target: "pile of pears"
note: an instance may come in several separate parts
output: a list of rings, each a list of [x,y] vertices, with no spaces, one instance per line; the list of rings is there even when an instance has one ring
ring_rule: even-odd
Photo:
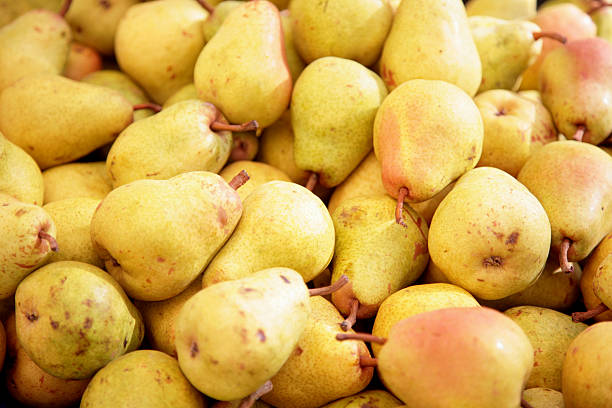
[[[0,406],[111,408],[252,408],[612,408],[612,61],[612,3],[601,0],[359,0],[0,0]]]

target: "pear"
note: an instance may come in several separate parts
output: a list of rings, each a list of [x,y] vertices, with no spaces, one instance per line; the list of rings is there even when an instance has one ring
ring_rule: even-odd
[[[285,54],[280,16],[277,7],[265,0],[257,0],[250,2],[245,2],[226,18],[216,34],[206,45],[199,56],[194,71],[195,84],[200,99],[210,102],[217,106],[231,122],[242,123],[255,119],[263,129],[275,122],[287,107],[291,96],[292,82]]]
[[[114,51],[114,45],[115,35],[119,22],[128,9],[139,2],[136,0],[115,0],[111,1],[89,0],[74,0],[66,15],[66,20],[73,28],[75,40],[81,42],[94,48],[106,55],[112,55]]]
[[[546,212],[535,196],[515,179],[503,171],[483,166],[465,174],[440,204],[432,220],[429,233],[429,248],[431,258],[449,280],[483,299],[490,300],[503,298],[525,289],[535,281],[543,270],[549,253],[551,228]]]
[[[531,18],[535,16],[536,12],[537,0],[508,0],[501,2],[493,0],[469,0],[466,5],[466,11],[468,16],[489,16],[509,20],[523,20]]]
[[[86,76],[101,69],[102,67],[102,60],[99,53],[95,49],[79,43],[71,42],[70,48],[66,64],[63,71],[63,75],[74,80],[80,80]]]
[[[536,117],[532,132],[531,143],[531,147],[532,153],[548,143],[559,140],[558,133],[556,129],[551,115],[547,108],[542,104],[540,92],[531,90],[533,91],[522,91],[517,94],[533,103],[536,109]]]
[[[108,154],[106,162],[107,170],[113,182],[113,188],[141,179],[168,179],[182,173],[193,171],[206,171],[217,173],[222,169],[229,157],[232,140],[231,132],[222,129],[216,130],[215,124],[228,124],[212,104],[196,100],[189,100],[175,104],[153,116],[134,123],[126,128],[113,144]]]
[[[212,39],[228,15],[241,5],[244,3],[240,0],[227,0],[219,3],[203,22],[202,25],[205,41],[208,42]]]
[[[595,294],[593,282],[596,275],[602,263],[612,251],[612,233],[609,233],[598,245],[588,258],[584,267],[582,278],[580,281],[580,286],[585,306],[590,310],[594,309],[602,303],[600,298]],[[612,312],[607,311],[593,317],[597,321],[612,320]]]
[[[596,25],[597,29],[597,36],[606,40],[612,43],[612,10],[606,4],[604,7],[598,10],[591,11],[589,14]]]
[[[612,79],[607,75],[612,69],[612,44],[600,38],[589,38],[570,42],[565,46],[550,52],[540,69],[539,87],[541,92],[544,105],[549,109],[555,122],[557,129],[567,137],[597,145],[607,139],[612,131],[612,103],[610,99],[612,95]]]
[[[291,75],[293,83],[297,80],[306,65],[297,51],[295,44],[292,23],[292,21],[289,10],[285,9],[285,10],[280,11],[281,22],[284,38],[285,51],[287,62]]]
[[[46,10],[38,9],[27,12],[9,24],[0,29],[0,92],[21,78],[32,75],[44,73],[49,74],[60,74],[63,70],[68,55],[71,38],[70,26],[57,14]],[[38,96],[44,99],[43,95]]]
[[[231,401],[220,401],[216,402],[213,406],[213,408],[240,408],[241,405],[244,401],[241,399],[237,400]],[[256,400],[251,407],[254,408],[273,408],[268,404],[260,400]]]
[[[326,187],[334,187],[342,182],[368,153],[372,147],[372,128],[377,110],[387,95],[384,84],[378,75],[354,61],[335,57],[324,57],[308,65],[295,85],[291,103],[291,120],[295,136],[294,157],[296,165],[300,168],[318,174],[318,182]]]
[[[360,408],[364,406],[372,408],[390,408],[402,406],[402,402],[386,391],[378,390],[369,390],[371,391],[366,391],[335,401],[320,408]]]
[[[579,261],[585,259],[588,255],[612,228],[612,157],[593,145],[572,141],[561,141],[548,144],[533,154],[523,167],[517,178],[540,202],[546,211],[552,228],[552,249],[559,254],[562,269],[567,272],[572,268],[567,261]]]
[[[65,199],[82,197],[102,200],[112,189],[112,182],[106,171],[106,166],[105,162],[90,162],[88,163],[71,163],[58,166],[47,169],[42,174],[44,185],[44,202],[47,204],[51,202]]]
[[[50,374],[63,379],[83,379],[91,377],[94,373],[116,357],[138,348],[142,340],[144,333],[141,316],[119,285],[111,276],[101,269],[85,263],[68,261],[50,263],[39,269],[24,279],[19,286],[15,295],[15,309],[17,336],[24,349],[36,364]]]
[[[303,332],[295,348],[278,373],[271,378],[273,389],[262,397],[264,401],[276,407],[309,408],[317,408],[336,399],[355,394],[367,386],[373,375],[373,368],[359,365],[362,358],[369,358],[370,354],[364,342],[360,341],[338,342],[334,336],[343,331],[339,328],[343,318],[331,303],[320,296],[310,297],[310,306],[311,312]]]
[[[179,408],[204,408],[206,404],[202,396],[187,380],[181,371],[177,360],[161,352],[153,350],[137,350],[114,360],[97,372],[87,387],[81,400],[81,406],[89,408],[100,408],[112,406],[144,406],[152,408],[174,407]]]
[[[92,217],[100,201],[100,200],[88,198],[73,198],[51,202],[42,207],[49,215],[53,221],[56,227],[56,240],[61,251],[56,252],[52,254],[49,260],[50,262],[69,261],[77,261],[87,263],[101,268],[105,265],[94,250],[91,240],[90,226]]]
[[[530,306],[519,306],[507,310],[504,314],[509,317],[522,328],[529,339],[534,349],[534,366],[525,388],[544,387],[561,391],[561,372],[566,353],[570,344],[587,326],[586,324],[572,322],[571,316],[549,309]]]
[[[612,403],[612,367],[608,364],[602,362],[610,361],[612,357],[612,322],[600,322],[591,326],[576,337],[570,345],[563,364],[562,379],[563,396],[566,408],[579,408],[583,407],[600,408],[609,407]]]
[[[380,54],[383,45],[393,19],[393,12],[387,1],[381,0],[334,0],[323,2],[307,0],[292,0],[289,9],[292,16],[292,29],[296,48],[303,59],[308,63],[323,57],[332,56],[354,60],[365,66],[373,65]]]
[[[325,269],[331,261],[334,249],[335,236],[332,220],[322,201],[305,188],[291,182],[279,181],[271,181],[256,188],[244,201],[244,211],[239,223],[231,237],[206,268],[203,278],[203,288],[223,281],[243,278],[260,270],[277,266],[287,267],[296,270],[306,282],[310,281]]]
[[[0,2],[0,28],[8,24],[14,20],[21,15],[24,14],[33,9],[33,6],[31,5],[29,0],[10,0],[6,1]]]
[[[433,284],[417,285],[408,287],[396,292],[387,298],[381,305],[376,316],[372,331],[372,335],[387,338],[393,326],[400,321],[411,316],[435,310],[447,308],[470,307],[478,307],[479,304],[470,293],[455,285],[443,283],[437,283]],[[372,343],[372,349],[375,355],[378,356],[381,348],[380,344]]]
[[[39,168],[35,161],[22,149],[8,140],[0,132],[0,192],[11,196],[25,203],[39,205],[43,204],[44,190],[43,177]]]
[[[10,297],[14,294],[19,282],[31,272],[45,263],[50,257],[52,251],[57,251],[56,230],[54,222],[45,210],[38,206],[21,202],[5,194],[0,194],[0,234],[2,241],[0,256],[0,261],[3,266],[0,275],[0,299],[5,299]]]
[[[232,233],[242,213],[242,206],[238,194],[218,175],[208,172],[188,172],[166,180],[139,180],[122,186],[112,191],[102,202],[94,214],[91,224],[91,236],[94,248],[105,263],[106,269],[124,288],[129,295],[137,300],[156,301],[168,299],[182,292],[202,271]]]
[[[372,197],[360,197],[343,201],[332,215],[336,237],[333,264],[332,283],[338,280],[341,275],[346,275],[350,282],[332,294],[332,301],[343,315],[350,315],[349,319],[374,317],[381,303],[390,295],[414,282],[426,268],[429,257],[427,249],[427,228],[426,221],[410,208],[405,208],[404,212],[411,221],[405,229],[394,221],[395,201],[387,195]]]
[[[561,392],[547,388],[539,387],[525,390],[523,393],[523,400],[531,405],[532,408],[564,408],[563,394]]]
[[[180,368],[188,379],[200,392],[219,400],[228,401],[247,397],[278,372],[294,350],[307,324],[311,309],[308,290],[300,274],[288,268],[273,268],[260,271],[246,278],[217,284],[200,291],[185,303],[176,321],[176,346]]]
[[[612,253],[611,253],[602,260],[592,280],[593,290],[594,293],[602,302],[595,308],[584,313],[573,313],[572,316],[575,321],[582,321],[587,319],[591,314],[607,312],[612,304]],[[577,318],[577,316],[582,315],[582,318]]]
[[[183,101],[191,99],[198,99],[197,92],[194,83],[189,83],[178,90],[173,94],[164,102],[163,109],[165,109],[174,104]]]
[[[474,96],[480,86],[482,77],[482,68],[477,49],[470,31],[464,6],[460,0],[433,0],[426,3],[419,0],[402,0],[394,18],[390,32],[385,42],[380,61],[382,77],[389,90],[393,90],[401,84],[413,79],[442,80],[459,87],[470,96]]]
[[[5,137],[22,148],[35,159],[41,169],[73,161],[110,142],[133,120],[132,105],[116,92],[105,88],[75,81],[55,75],[43,74],[24,78],[4,90],[0,96],[0,130]]]
[[[209,13],[193,0],[166,0],[133,4],[122,17],[117,27],[115,35],[115,53],[120,69],[136,80],[157,103],[162,104],[170,96],[183,86],[193,81],[193,70],[197,59],[205,43],[202,27],[202,23]]]
[[[427,269],[420,279],[421,283],[425,284],[436,283],[446,283],[450,284],[451,283],[437,265],[430,259]]]
[[[282,181],[291,182],[290,178],[282,171],[274,167],[264,163],[244,160],[236,161],[226,166],[219,174],[225,181],[229,182],[237,174],[242,170],[246,171],[249,176],[249,181],[245,185],[240,187],[237,192],[243,202],[257,187],[268,182],[277,180]]]

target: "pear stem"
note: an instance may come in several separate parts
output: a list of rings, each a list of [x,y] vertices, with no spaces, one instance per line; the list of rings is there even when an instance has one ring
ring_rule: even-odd
[[[369,342],[383,345],[386,343],[387,339],[370,334],[366,333],[338,333],[335,338],[340,341],[347,340],[360,340],[365,342]]]
[[[359,302],[357,299],[353,298],[350,303],[350,312],[348,317],[340,324],[341,328],[343,331],[347,331],[351,329],[352,327],[356,322],[357,318],[357,314],[359,306]]]
[[[233,177],[231,181],[228,184],[235,190],[236,190],[247,182],[250,178],[248,174],[245,170],[241,170],[237,175]]]
[[[582,140],[586,131],[586,127],[583,125],[578,125],[575,133],[572,138],[573,139],[577,141],[582,142]]]
[[[561,43],[564,44],[567,42],[567,38],[564,36],[558,33],[554,32],[533,32],[532,34],[535,41],[536,41],[542,38],[547,38],[552,39]]]
[[[360,366],[363,367],[376,367],[377,365],[377,359],[370,356],[366,354],[361,354],[360,357]]]
[[[343,274],[337,281],[328,286],[317,288],[309,289],[310,296],[319,296],[328,295],[338,290],[349,282],[349,280],[347,276]]]
[[[591,15],[596,12],[603,8],[612,6],[612,3],[610,3],[603,1],[595,1],[591,3],[595,4],[587,11],[587,14]]]
[[[524,400],[524,398],[521,398],[521,404],[520,402],[521,408],[534,408],[531,404]]]
[[[58,252],[58,245],[56,239],[45,231],[40,230],[38,234],[38,236],[41,240],[45,240],[48,241],[50,248],[53,252]]]
[[[609,309],[604,303],[600,303],[598,306],[585,312],[576,312],[572,313],[572,318],[573,322],[582,322],[589,319],[594,317],[609,310]]]
[[[409,192],[408,188],[404,187],[400,187],[398,195],[397,202],[395,213],[395,216],[396,222],[404,227],[408,227],[407,226],[403,219],[403,207],[405,198],[407,197]]]
[[[143,103],[139,104],[133,105],[133,109],[134,111],[138,110],[149,109],[153,110],[156,114],[162,110],[162,106],[159,105],[154,103]]]
[[[207,1],[203,0],[195,0],[210,14],[211,14],[214,12],[215,8],[210,5]]]
[[[237,125],[225,123],[216,120],[210,124],[210,128],[214,131],[225,131],[240,132],[253,131],[258,130],[259,126],[258,122],[254,120]]]
[[[64,17],[67,13],[71,5],[72,1],[73,0],[64,0],[64,2],[63,2],[59,12],[58,13],[59,16]]]
[[[564,238],[561,244],[559,254],[559,261],[561,269],[564,273],[573,273],[574,269],[573,265],[568,261],[568,252],[573,242],[568,238]]]
[[[253,393],[247,397],[243,399],[238,408],[249,408],[253,406],[256,400],[258,400],[260,397],[269,392],[273,389],[272,381],[268,380],[260,387]]]
[[[316,186],[318,182],[318,174],[314,172],[311,172],[307,181],[306,186],[305,184],[306,189],[307,189],[312,192]]]

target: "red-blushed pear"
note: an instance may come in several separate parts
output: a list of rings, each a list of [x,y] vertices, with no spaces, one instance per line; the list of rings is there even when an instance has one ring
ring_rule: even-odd
[[[560,47],[550,53],[540,68],[539,87],[544,105],[550,110],[558,130],[567,137],[594,144],[599,144],[608,138],[612,132],[612,68],[612,44],[600,38],[588,38],[567,43],[564,47]]]
[[[100,54],[94,49],[88,46],[74,42],[70,44],[70,49],[66,64],[63,71],[63,75],[67,77],[78,81],[92,73],[98,71],[102,68],[102,60]]]

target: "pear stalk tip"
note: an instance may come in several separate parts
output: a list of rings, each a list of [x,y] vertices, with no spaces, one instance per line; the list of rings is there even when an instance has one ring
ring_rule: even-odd
[[[235,190],[236,190],[247,182],[250,178],[248,174],[245,170],[241,170],[237,175],[233,177],[231,181],[228,184]]]
[[[395,213],[395,216],[396,222],[404,227],[408,227],[407,226],[403,219],[403,211],[404,201],[406,197],[407,197],[409,192],[408,188],[404,187],[400,187],[398,195],[397,202]]]
[[[309,289],[310,296],[319,296],[328,295],[338,290],[349,282],[349,278],[343,274],[337,281],[328,286],[317,288]]]
[[[574,269],[573,265],[568,259],[568,252],[573,242],[568,238],[564,238],[561,244],[559,254],[559,262],[562,272],[567,273],[573,273]]]
[[[366,354],[361,354],[359,363],[362,368],[371,367],[376,367],[377,365],[377,359],[370,356]]]
[[[340,341],[349,340],[360,340],[366,342],[374,343],[384,345],[388,339],[366,333],[336,333],[336,339]]]
[[[305,184],[306,189],[307,189],[312,192],[316,186],[318,182],[318,174],[314,172],[311,172],[307,181],[306,186]]]
[[[259,124],[256,120],[252,120],[241,124],[229,124],[216,120],[210,124],[211,130],[216,131],[220,131],[243,132],[254,131],[259,128]]]
[[[521,408],[534,408],[531,404],[524,400],[524,398],[521,398]]]
[[[213,6],[210,5],[207,1],[203,0],[195,0],[210,14],[212,14],[214,11],[215,10]]]
[[[156,113],[160,112],[162,110],[162,106],[159,105],[154,103],[140,103],[142,104],[137,104],[133,105],[133,109],[134,111],[146,109],[150,109],[154,111]]]
[[[586,131],[586,127],[583,125],[578,125],[576,131],[572,137],[572,139],[577,141],[582,142],[584,136]]]
[[[563,44],[567,43],[567,38],[564,36],[558,33],[554,32],[534,32],[532,33],[534,40],[535,41],[536,41],[542,38],[548,38],[559,42]]]
[[[585,312],[576,312],[572,313],[572,322],[583,322],[609,310],[609,309],[604,303],[600,303],[599,305],[592,309],[588,310]]]
[[[259,398],[272,390],[273,386],[272,381],[268,380],[260,387],[253,393],[247,397],[243,399],[238,408],[250,408],[254,405],[255,401],[259,399]]]
[[[72,1],[73,0],[64,0],[64,2],[63,2],[59,12],[58,13],[59,16],[64,17],[67,13],[71,5]]]
[[[350,312],[346,319],[340,324],[342,330],[346,332],[347,331],[351,329],[356,322],[357,318],[357,314],[359,306],[359,302],[357,299],[353,298],[350,303]]]
[[[58,252],[58,245],[56,239],[52,236],[46,232],[41,230],[40,232],[39,230],[38,237],[42,240],[44,240],[48,242],[51,250],[54,252]]]
[[[612,3],[604,1],[598,0],[599,1],[595,1],[591,2],[591,7],[587,12],[587,14],[591,15],[600,10],[604,8],[612,6]]]

